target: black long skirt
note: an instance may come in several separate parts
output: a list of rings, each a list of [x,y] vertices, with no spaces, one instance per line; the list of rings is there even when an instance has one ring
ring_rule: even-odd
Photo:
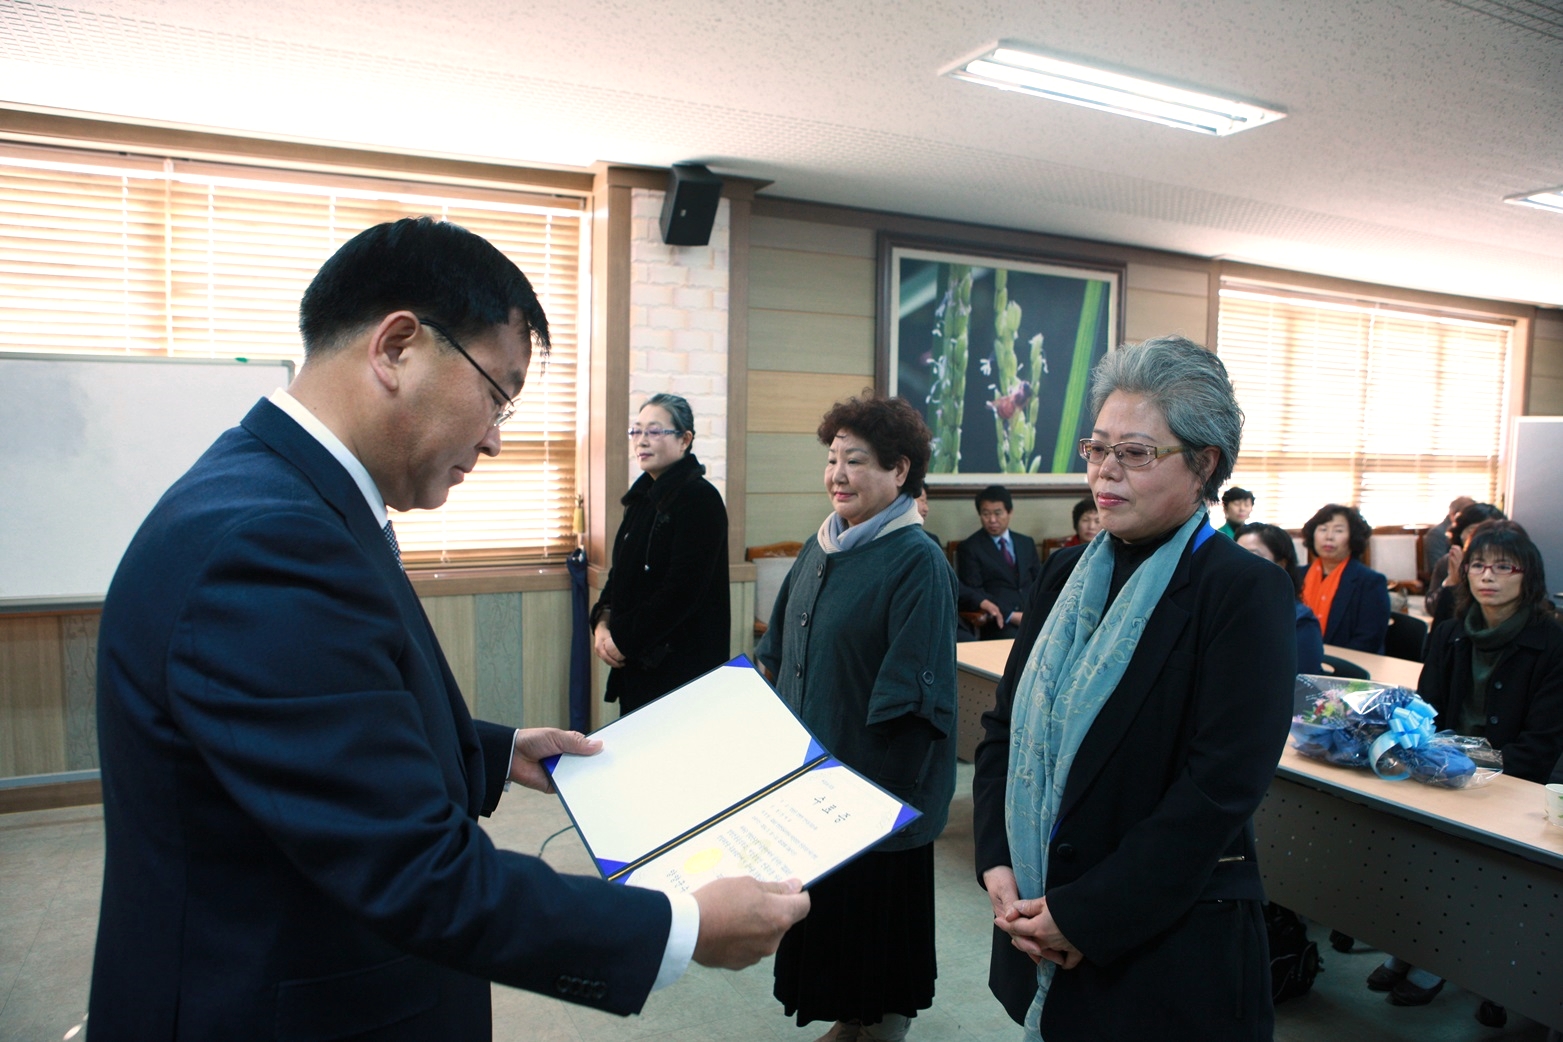
[[[888,1012],[911,1017],[932,1005],[936,975],[933,843],[908,850],[868,854],[810,887],[811,907],[808,916],[786,933],[776,954],[774,995],[800,1026],[815,1020],[877,1022]]]

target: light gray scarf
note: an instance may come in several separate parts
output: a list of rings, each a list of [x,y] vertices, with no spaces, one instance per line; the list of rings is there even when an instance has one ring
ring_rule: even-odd
[[[848,527],[842,517],[834,511],[828,515],[820,527],[817,537],[820,547],[828,554],[846,550],[868,543],[882,534],[915,524],[922,525],[921,515],[916,512],[914,499],[903,493],[877,514],[859,524]]]
[[[1112,542],[1105,531],[1099,534],[1082,554],[1042,629],[1016,687],[1013,703],[1006,810],[1006,825],[1013,869],[1021,899],[1044,896],[1049,847],[1069,773],[1082,741],[1102,707],[1118,685],[1193,533],[1205,522],[1205,511],[1198,510],[1135,572],[1103,615],[1116,561]],[[1037,967],[1038,991],[1025,1019],[1026,1038],[1040,1040],[1040,1016],[1057,965],[1044,959]]]

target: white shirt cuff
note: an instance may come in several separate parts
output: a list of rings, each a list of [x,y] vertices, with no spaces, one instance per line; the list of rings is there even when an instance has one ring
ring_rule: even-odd
[[[510,754],[508,760],[502,788],[502,792],[509,792],[512,784],[511,775],[515,753],[516,741],[519,735],[520,729],[517,729],[513,734],[510,749]]]
[[[681,977],[688,968],[698,938],[699,926],[699,906],[692,894],[668,894],[671,907],[671,922],[666,948],[652,990],[656,991],[671,985]]]

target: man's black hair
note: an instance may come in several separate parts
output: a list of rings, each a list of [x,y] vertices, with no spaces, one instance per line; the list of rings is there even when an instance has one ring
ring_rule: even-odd
[[[528,279],[511,260],[483,238],[453,223],[420,217],[376,225],[351,238],[320,268],[301,299],[299,325],[307,358],[330,353],[356,333],[394,311],[406,309],[440,324],[459,339],[480,335],[510,322],[518,311],[533,342],[545,356],[549,345],[548,321]]]

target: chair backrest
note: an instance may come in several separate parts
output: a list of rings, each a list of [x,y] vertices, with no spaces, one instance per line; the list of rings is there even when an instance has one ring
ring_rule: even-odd
[[[1371,678],[1369,672],[1363,667],[1346,659],[1326,654],[1322,656],[1322,665],[1327,675],[1341,678],[1366,680]]]
[[[747,548],[745,557],[754,563],[756,571],[756,582],[754,606],[754,621],[767,624],[782,583],[802,549],[802,542],[786,541],[777,543]]]
[[[951,540],[946,543],[944,548],[946,556],[952,566],[957,565],[957,553],[962,540]]]
[[[1412,615],[1397,612],[1391,614],[1389,626],[1386,636],[1385,651],[1387,655],[1415,662],[1423,662],[1428,631],[1428,626],[1425,621]]]
[[[1373,568],[1383,574],[1392,582],[1402,581],[1413,582],[1418,579],[1418,538],[1416,534],[1398,530],[1391,533],[1375,533],[1369,540],[1369,559]]]
[[[1070,537],[1049,537],[1041,540],[1041,549],[1040,558],[1045,561],[1048,556],[1055,550],[1062,548],[1068,541]]]

